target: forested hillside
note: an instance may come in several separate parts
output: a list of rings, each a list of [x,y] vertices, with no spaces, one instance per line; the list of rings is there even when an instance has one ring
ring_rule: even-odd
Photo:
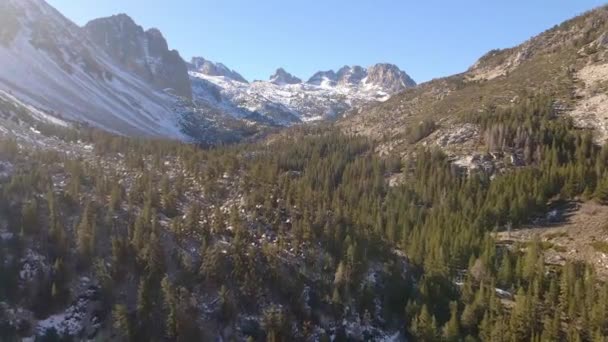
[[[494,151],[520,147],[525,152],[524,163],[494,175],[464,170],[451,162],[440,150],[418,147],[414,158],[378,157],[374,143],[364,138],[343,136],[332,128],[294,128],[261,143],[209,149],[179,143],[126,138],[88,129],[57,128],[40,133],[79,148],[69,153],[22,143],[19,137],[5,138],[0,145],[2,165],[1,208],[0,328],[2,340],[15,340],[20,336],[39,335],[42,341],[75,340],[86,337],[102,340],[212,340],[216,338],[243,340],[354,340],[411,339],[415,340],[602,341],[608,336],[608,286],[590,265],[568,261],[563,265],[547,265],[542,254],[548,246],[539,239],[507,245],[494,241],[494,232],[514,229],[544,215],[557,201],[608,201],[608,148],[593,145],[590,132],[574,128],[570,119],[555,114],[552,99],[537,96],[518,105],[465,117],[470,122],[481,126]],[[404,178],[397,185],[388,181],[397,173]]]

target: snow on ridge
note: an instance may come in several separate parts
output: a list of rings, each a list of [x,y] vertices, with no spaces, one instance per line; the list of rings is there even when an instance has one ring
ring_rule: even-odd
[[[257,81],[247,84],[222,76],[211,76],[195,71],[190,71],[190,75],[194,85],[200,79],[217,87],[222,97],[222,101],[228,101],[243,109],[254,112],[258,112],[269,117],[281,124],[288,125],[300,122],[312,122],[335,117],[354,107],[373,102],[379,102],[387,100],[390,96],[389,94],[376,85],[361,83],[355,85],[349,84],[336,84],[324,76],[318,84],[305,82],[292,84],[267,81]],[[197,98],[208,96],[205,92],[195,86],[194,93]],[[295,117],[295,121],[290,121],[289,117]]]

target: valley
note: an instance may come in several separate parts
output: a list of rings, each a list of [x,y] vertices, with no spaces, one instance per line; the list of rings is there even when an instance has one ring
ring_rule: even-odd
[[[0,341],[605,341],[608,336],[608,149],[605,123],[608,7],[600,7],[566,21],[513,48],[490,51],[465,72],[418,84],[396,65],[385,63],[318,72],[305,81],[280,68],[266,80],[249,80],[226,65],[197,56],[185,62],[157,29],[144,29],[126,14],[97,19],[79,27],[42,0],[0,0],[0,133]]]

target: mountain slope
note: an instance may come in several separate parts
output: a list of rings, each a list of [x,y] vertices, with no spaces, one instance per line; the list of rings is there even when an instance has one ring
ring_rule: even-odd
[[[184,138],[177,124],[178,114],[173,112],[172,107],[177,99],[172,95],[158,91],[147,82],[119,65],[90,41],[84,31],[41,0],[0,0],[0,11],[8,20],[0,22],[1,41],[0,48],[0,90],[9,91],[22,100],[71,120],[86,122],[113,132],[125,134]]]
[[[608,75],[608,61],[606,55],[608,8],[602,7],[568,21],[545,32],[514,48],[492,51],[484,56],[468,70],[463,73],[430,81],[396,95],[386,102],[351,112],[340,124],[345,131],[366,135],[385,141],[388,148],[404,149],[407,144],[405,136],[410,129],[425,120],[434,120],[438,125],[439,135],[446,134],[463,122],[463,115],[489,111],[494,108],[521,102],[538,92],[556,99],[556,108],[561,112],[571,114],[579,126],[596,128],[598,140],[605,138],[608,126],[604,118],[604,110],[608,104],[608,97],[602,93],[607,89],[604,81]]]

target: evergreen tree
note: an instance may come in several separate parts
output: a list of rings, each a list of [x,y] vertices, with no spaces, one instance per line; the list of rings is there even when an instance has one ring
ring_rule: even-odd
[[[437,341],[437,323],[435,317],[430,314],[425,303],[422,308],[418,316],[414,320],[411,327],[412,333],[416,336],[418,340],[423,341]]]
[[[161,280],[161,286],[163,297],[163,305],[165,312],[165,326],[166,334],[169,339],[174,339],[178,336],[177,315],[177,302],[176,295],[174,291],[173,287],[167,275]]]
[[[120,304],[116,304],[112,310],[112,314],[113,326],[115,330],[123,339],[128,340],[132,340],[133,336],[133,331],[131,325],[132,325],[128,310],[126,305]]]
[[[444,327],[443,332],[443,338],[447,341],[460,341],[461,335],[460,324],[458,314],[458,306],[457,302],[451,302],[450,305],[450,318]]]
[[[88,203],[85,208],[81,216],[80,222],[76,229],[77,237],[77,248],[83,262],[88,263],[91,259],[93,255],[95,247],[95,228],[94,215],[92,211],[91,205],[92,204]]]

